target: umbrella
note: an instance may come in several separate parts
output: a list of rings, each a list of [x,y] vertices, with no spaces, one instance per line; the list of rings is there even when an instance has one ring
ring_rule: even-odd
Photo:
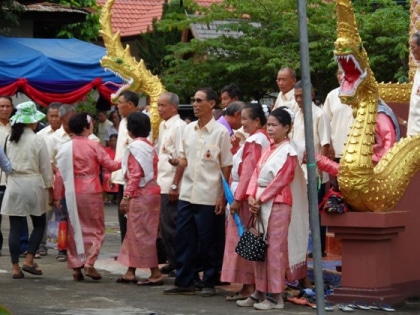
[[[234,197],[232,192],[222,172],[221,171],[221,175],[223,187],[225,197],[229,205],[231,205],[234,201]],[[235,223],[238,229],[239,238],[243,233],[244,231],[244,227],[238,213],[235,212],[233,216],[234,220]]]

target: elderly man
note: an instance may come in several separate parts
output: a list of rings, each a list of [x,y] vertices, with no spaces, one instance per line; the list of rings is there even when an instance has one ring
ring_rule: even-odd
[[[181,178],[183,171],[181,166],[176,167],[168,163],[168,158],[174,157],[178,157],[181,148],[183,132],[186,124],[180,117],[178,113],[179,98],[175,93],[166,92],[161,95],[158,100],[158,112],[162,121],[159,127],[158,150],[159,161],[158,164],[158,175],[157,180],[161,190],[160,232],[163,242],[168,262],[169,263],[161,268],[161,272],[165,274],[169,274],[176,268],[175,250],[176,219]]]
[[[48,125],[36,133],[41,136],[42,136],[47,144],[48,146],[48,138],[57,130],[61,127],[61,121],[59,115],[59,108],[62,103],[58,102],[53,102],[49,104],[46,117],[48,122]],[[46,228],[39,248],[37,252],[38,256],[47,256],[48,250],[46,245],[47,239],[47,228]],[[48,222],[51,218],[53,213],[52,209],[48,206],[46,213],[46,217],[47,225],[48,227]]]
[[[126,148],[132,141],[131,137],[128,135],[127,126],[127,117],[132,113],[138,111],[139,96],[135,93],[131,91],[127,90],[122,92],[118,99],[117,105],[119,114],[122,118],[119,125],[118,135],[116,148],[115,161],[121,160],[124,154]],[[120,211],[119,206],[123,196],[124,186],[125,183],[121,169],[120,171],[113,172],[111,176],[111,180],[112,184],[119,184],[118,199],[118,216],[120,228],[121,242],[123,241],[126,233],[126,219],[124,215]]]
[[[170,159],[170,164],[185,167],[183,174],[178,209],[178,213],[176,229],[176,274],[175,287],[164,290],[164,294],[195,294],[195,289],[193,285],[197,266],[203,269],[203,287],[201,295],[206,297],[216,294],[215,287],[218,276],[215,238],[216,240],[216,216],[223,215],[226,204],[220,177],[220,172],[227,180],[232,164],[232,155],[230,151],[230,139],[227,129],[216,122],[211,113],[218,100],[218,94],[210,88],[204,88],[196,91],[193,101],[194,114],[199,119],[185,127],[179,158]]]
[[[300,110],[296,102],[294,96],[294,88],[296,81],[296,72],[292,68],[288,67],[283,67],[285,68],[280,69],[277,75],[277,84],[280,92],[273,107],[275,109],[282,106],[286,106],[292,109],[295,114]]]

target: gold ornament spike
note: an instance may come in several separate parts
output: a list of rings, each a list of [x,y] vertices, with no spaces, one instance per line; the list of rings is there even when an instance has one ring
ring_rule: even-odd
[[[138,61],[131,55],[129,44],[124,49],[122,45],[119,31],[114,34],[112,30],[112,25],[111,21],[112,15],[111,10],[114,0],[107,0],[101,11],[99,22],[101,27],[100,33],[103,39],[107,53],[100,61],[102,67],[113,72],[122,79],[125,83],[117,92],[111,95],[112,102],[115,102],[123,91],[128,90],[138,93],[143,93],[149,96],[150,100],[150,117],[152,129],[153,142],[157,139],[158,135],[159,127],[161,120],[159,115],[157,103],[159,96],[166,91],[158,76],[153,75],[146,67],[143,58]]]
[[[345,78],[340,87],[339,95],[342,102],[352,106],[355,117],[339,166],[338,183],[345,199],[351,206],[353,210],[378,212],[391,211],[402,196],[413,176],[420,168],[420,135],[404,138],[397,143],[386,153],[374,168],[372,159],[378,102],[379,95],[388,100],[393,97],[392,101],[406,103],[409,99],[411,91],[410,84],[383,84],[379,86],[370,67],[367,53],[364,48],[359,34],[357,30],[357,24],[350,0],[337,0],[337,38],[334,52],[335,58],[345,73]]]

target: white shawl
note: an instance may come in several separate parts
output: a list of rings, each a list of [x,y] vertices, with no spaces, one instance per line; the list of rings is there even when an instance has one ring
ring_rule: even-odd
[[[141,177],[139,187],[145,187],[148,182],[154,178],[154,171],[153,167],[154,151],[153,147],[147,143],[141,140],[137,140],[129,144],[124,152],[124,156],[122,162],[122,173],[125,174],[128,170],[128,160],[130,153],[132,154],[137,161],[141,166],[144,173],[144,177]]]
[[[73,230],[75,243],[78,256],[82,261],[86,259],[84,245],[80,223],[78,215],[77,201],[76,198],[74,182],[73,159],[73,141],[69,141],[62,144],[60,148],[56,157],[57,162],[57,166],[62,176],[65,188],[65,198],[69,219]]]

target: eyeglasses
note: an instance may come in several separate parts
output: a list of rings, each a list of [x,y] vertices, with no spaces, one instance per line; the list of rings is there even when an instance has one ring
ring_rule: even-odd
[[[203,99],[197,98],[191,98],[191,103],[195,103],[194,102],[198,103],[202,103],[203,101]]]

